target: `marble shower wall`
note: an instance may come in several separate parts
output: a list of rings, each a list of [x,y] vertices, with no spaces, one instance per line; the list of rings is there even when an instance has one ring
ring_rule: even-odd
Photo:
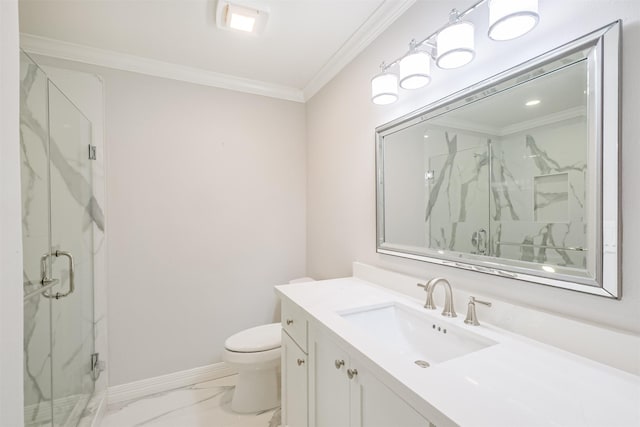
[[[104,194],[103,165],[88,160],[88,143],[103,143],[101,138],[96,139],[90,122],[52,82],[48,84],[45,73],[24,55],[22,68],[21,127],[25,293],[37,287],[40,274],[39,259],[49,248],[69,251],[74,255],[76,289],[72,295],[56,300],[37,295],[25,301],[25,417],[26,425],[63,425],[70,422],[75,425],[80,418],[91,418],[93,414],[87,413],[87,404],[94,394],[94,382],[90,369],[90,354],[97,350],[106,355],[106,340],[102,344],[103,348],[94,347],[95,336],[107,336],[99,322],[104,319],[104,292],[106,284],[102,273],[93,266],[103,266],[104,214]],[[53,292],[66,292],[69,288],[68,266],[65,257],[51,257],[51,277],[59,278],[61,283],[53,288]],[[95,383],[98,396],[106,389],[106,381]],[[101,288],[94,294],[96,284]],[[49,238],[49,219],[52,228]],[[47,147],[51,154],[47,160]]]
[[[587,171],[586,130],[586,118],[580,116],[506,135],[490,134],[459,129],[452,126],[429,126],[424,144],[426,180],[425,211],[425,232],[430,248],[477,254],[482,254],[515,260],[571,267],[582,269],[587,267],[586,252],[572,249],[586,248],[588,219],[585,209]]]
[[[587,171],[586,130],[586,118],[581,116],[501,137],[492,144],[492,188],[491,207],[492,253],[503,258],[586,269],[586,252],[564,248],[586,248],[588,219],[585,208]]]
[[[49,121],[47,104],[48,92],[46,75],[28,57],[21,55],[21,118],[20,129],[22,208],[23,270],[25,295],[40,287],[40,256],[49,251],[50,241],[49,226],[48,154],[47,137],[33,123],[45,124]],[[36,296],[24,301],[24,391],[25,425],[37,425],[51,419],[52,410],[51,403],[52,394],[51,383],[51,338],[50,334],[51,300]]]
[[[469,253],[486,253],[489,228],[488,206],[487,202],[489,193],[488,170],[488,144],[489,136],[485,134],[437,126],[429,126],[424,144],[426,154],[424,168],[427,172],[426,201],[424,218],[426,225],[427,240],[430,248]]]

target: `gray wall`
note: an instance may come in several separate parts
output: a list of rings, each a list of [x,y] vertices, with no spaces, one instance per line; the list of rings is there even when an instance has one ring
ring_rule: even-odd
[[[276,320],[276,302],[272,287],[305,274],[305,108],[303,104],[119,71],[38,57],[40,63],[98,73],[104,78],[108,213],[107,218],[108,248],[107,253],[110,386],[220,362],[225,338],[239,330]]]
[[[497,43],[482,35],[477,38],[477,57],[472,63],[460,69],[448,71],[435,69],[431,85],[413,92],[401,91],[401,101],[389,106],[375,106],[370,101],[370,80],[383,60],[389,62],[406,51],[409,40],[422,38],[445,22],[451,8],[463,9],[474,2],[468,1],[418,2],[410,9],[335,78],[307,103],[308,182],[307,227],[307,274],[317,278],[330,278],[350,275],[352,261],[356,260],[420,277],[447,276],[455,287],[522,305],[635,333],[640,333],[640,286],[634,268],[640,256],[640,224],[635,219],[640,208],[640,169],[631,163],[640,158],[640,146],[637,142],[640,131],[640,86],[634,82],[640,72],[640,9],[636,0],[616,1],[541,0],[540,5],[541,22],[533,32],[513,41]],[[466,87],[603,26],[619,18],[623,18],[623,54],[622,165],[624,240],[623,263],[623,299],[618,301],[537,285],[377,254],[375,248],[375,164],[374,131],[375,127]]]

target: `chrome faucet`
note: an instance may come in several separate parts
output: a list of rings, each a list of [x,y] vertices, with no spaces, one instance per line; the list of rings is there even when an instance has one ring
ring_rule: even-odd
[[[478,303],[491,307],[493,303],[484,301],[477,300],[474,296],[471,296],[468,305],[468,309],[466,317],[464,323],[476,326],[480,325],[477,317],[476,310],[476,303]]]
[[[440,277],[436,277],[428,281],[426,285],[419,283],[417,285],[424,288],[427,294],[426,302],[424,308],[433,310],[437,308],[433,300],[433,291],[437,284],[442,283],[445,285],[445,299],[444,308],[441,315],[448,317],[457,317],[453,304],[453,300],[451,286],[448,281],[444,278]]]

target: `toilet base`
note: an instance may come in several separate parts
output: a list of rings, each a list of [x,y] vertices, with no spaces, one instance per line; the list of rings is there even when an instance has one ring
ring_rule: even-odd
[[[236,385],[232,399],[231,408],[234,412],[241,413],[254,413],[275,408],[280,405],[280,366],[276,366],[265,369],[251,369],[239,372]]]

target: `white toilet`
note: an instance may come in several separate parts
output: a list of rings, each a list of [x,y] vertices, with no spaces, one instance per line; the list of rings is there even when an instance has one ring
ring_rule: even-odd
[[[280,405],[281,323],[273,323],[244,330],[233,335],[226,340],[222,359],[239,373],[232,400],[231,409],[238,413],[253,413],[274,408]],[[306,277],[293,280],[288,283],[298,283],[314,281],[313,279]]]
[[[226,340],[222,359],[239,373],[231,404],[232,411],[240,413],[251,413],[274,408],[280,405],[280,366],[281,344],[281,323],[274,323],[247,329],[233,335]]]

